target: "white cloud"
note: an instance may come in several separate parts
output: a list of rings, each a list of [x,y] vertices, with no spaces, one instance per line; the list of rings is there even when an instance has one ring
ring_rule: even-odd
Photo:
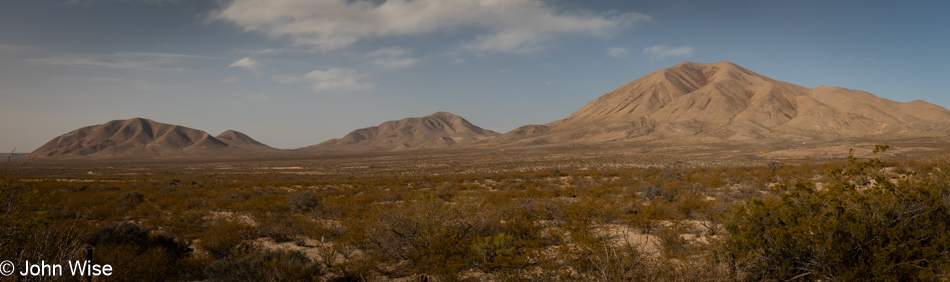
[[[658,45],[650,47],[644,49],[643,54],[649,55],[655,58],[676,57],[682,57],[691,55],[695,51],[694,47],[687,45],[672,48],[662,45]]]
[[[247,57],[234,62],[228,66],[228,68],[239,67],[247,70],[253,73],[258,75],[262,73],[264,65],[259,62],[254,60],[249,57]]]
[[[623,48],[607,48],[607,54],[612,57],[617,58],[622,58],[628,55],[629,51]]]
[[[126,52],[109,55],[99,54],[80,54],[68,55],[28,60],[28,61],[51,65],[93,68],[129,69],[138,70],[167,71],[182,72],[184,68],[178,67],[170,67],[169,65],[177,64],[187,59],[209,59],[209,57],[177,54],[134,52]]]
[[[286,84],[304,82],[309,82],[314,92],[337,91],[351,91],[371,89],[375,87],[373,83],[359,81],[369,77],[369,75],[355,70],[343,68],[332,68],[326,71],[320,70],[315,70],[303,76],[276,75],[272,76],[275,81]]]
[[[376,66],[384,68],[403,68],[408,67],[416,63],[416,59],[407,57],[410,50],[397,47],[390,47],[388,48],[382,48],[366,55],[367,58],[375,58],[373,62]]]
[[[560,11],[541,0],[388,0],[378,4],[364,0],[233,0],[212,14],[210,19],[229,21],[249,31],[260,32],[276,38],[286,38],[291,40],[295,46],[305,46],[324,51],[340,49],[362,39],[396,36],[417,35],[465,30],[474,30],[480,34],[462,47],[476,51],[494,51],[510,53],[526,53],[544,48],[543,43],[560,34],[607,36],[619,30],[631,27],[636,22],[649,21],[651,17],[636,13],[581,13]]]

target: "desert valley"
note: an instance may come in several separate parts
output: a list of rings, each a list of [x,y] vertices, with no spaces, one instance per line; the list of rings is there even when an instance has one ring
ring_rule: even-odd
[[[490,131],[449,112],[391,120],[297,149],[276,149],[236,130],[216,134],[144,118],[115,120],[66,132],[28,154],[10,158],[2,170],[3,220],[0,237],[0,258],[86,259],[88,246],[91,262],[111,265],[120,280],[297,281],[523,281],[865,280],[946,280],[950,271],[950,110],[924,101],[896,102],[863,91],[831,86],[809,88],[771,78],[729,62],[707,63],[684,62],[635,79],[587,103],[563,119],[522,126],[508,132]]]

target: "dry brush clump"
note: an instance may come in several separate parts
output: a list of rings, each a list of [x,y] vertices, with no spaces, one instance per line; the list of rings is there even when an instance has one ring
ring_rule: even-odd
[[[811,183],[799,181],[784,187],[785,192],[781,196],[753,200],[738,207],[727,225],[730,236],[726,238],[721,251],[744,278],[752,280],[893,280],[897,281],[918,280],[940,280],[947,278],[950,262],[950,190],[945,162],[936,162],[924,167],[935,172],[922,175],[908,171],[901,175],[887,172],[886,163],[877,157],[862,161],[849,155],[849,164],[831,171],[830,181],[820,190]],[[887,146],[878,146],[873,153],[886,150]]]

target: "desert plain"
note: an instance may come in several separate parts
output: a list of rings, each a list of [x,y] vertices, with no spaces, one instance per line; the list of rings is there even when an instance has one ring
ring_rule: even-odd
[[[3,213],[0,257],[21,260],[41,258],[51,261],[87,260],[112,266],[114,276],[93,279],[219,281],[605,281],[864,280],[946,280],[950,263],[950,111],[922,101],[903,103],[878,98],[866,92],[826,86],[807,88],[771,79],[728,62],[705,64],[687,62],[646,75],[598,98],[566,118],[542,125],[527,125],[503,134],[483,129],[452,113],[439,112],[423,117],[395,120],[357,130],[345,136],[298,149],[274,149],[234,130],[213,136],[200,130],[138,118],[84,127],[57,137],[30,154],[9,158],[0,173]]]

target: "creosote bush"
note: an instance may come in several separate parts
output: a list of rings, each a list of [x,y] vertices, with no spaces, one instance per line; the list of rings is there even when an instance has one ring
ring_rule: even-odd
[[[738,207],[725,227],[730,235],[725,239],[721,252],[750,280],[787,280],[791,279],[857,281],[883,280],[898,281],[921,280],[939,280],[950,274],[950,203],[950,188],[946,184],[946,175],[933,174],[925,177],[905,178],[885,173],[883,169],[884,162],[877,158],[861,161],[849,155],[849,165],[831,171],[831,181],[821,190],[811,183],[798,181],[785,188],[785,193],[779,198],[754,199]],[[887,146],[877,146],[875,153],[886,150]],[[939,167],[944,171],[950,167]]]
[[[315,281],[324,274],[320,265],[313,262],[302,253],[293,251],[276,251],[262,250],[255,247],[249,247],[248,252],[237,256],[231,259],[223,259],[214,261],[205,268],[205,273],[209,281]]]
[[[375,217],[367,221],[365,228],[365,248],[372,250],[374,255],[383,260],[395,262],[402,260],[409,262],[409,272],[435,275],[452,279],[466,267],[472,255],[471,248],[480,229],[484,227],[484,221],[477,216],[480,212],[477,206],[466,203],[447,203],[432,195],[419,195],[391,205],[380,205]]]
[[[87,242],[95,248],[93,262],[112,265],[116,276],[125,279],[141,281],[161,281],[171,278],[181,278],[188,277],[187,268],[182,266],[190,252],[192,251],[182,239],[160,234],[154,234],[150,230],[131,223],[123,223],[101,228],[89,236]]]

